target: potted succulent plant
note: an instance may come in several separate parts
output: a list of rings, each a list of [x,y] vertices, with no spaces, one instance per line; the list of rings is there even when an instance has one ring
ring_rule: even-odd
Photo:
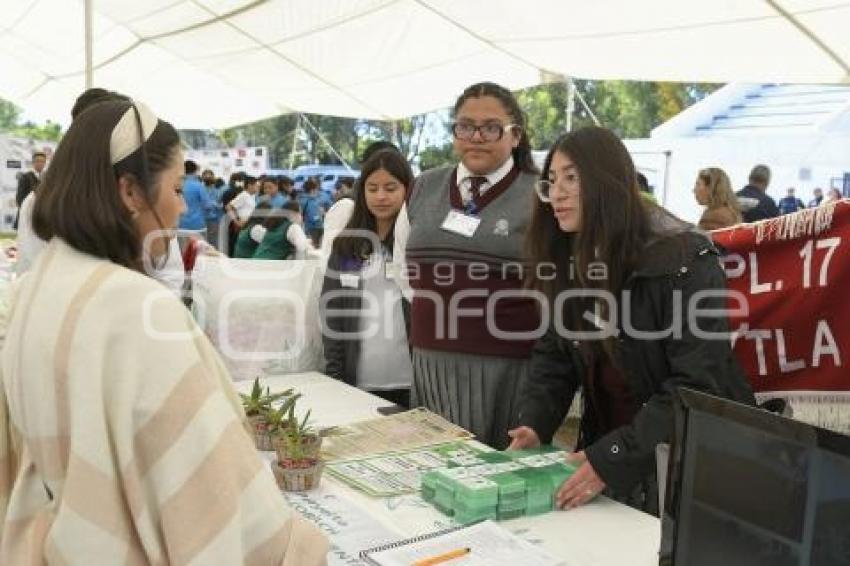
[[[322,438],[314,428],[309,424],[310,410],[300,422],[295,415],[295,402],[289,404],[286,416],[275,429],[274,440],[275,449],[277,453],[277,459],[272,465],[273,471],[280,487],[287,491],[303,491],[312,489],[318,486],[323,468],[320,452]]]
[[[284,398],[288,398],[284,405],[293,399],[292,389],[272,394],[267,386],[264,390],[257,377],[254,382],[250,394],[239,393],[248,423],[247,425],[249,432],[255,440],[256,447],[260,450],[274,450],[271,432],[274,423],[269,423],[269,417],[274,418],[274,403]]]

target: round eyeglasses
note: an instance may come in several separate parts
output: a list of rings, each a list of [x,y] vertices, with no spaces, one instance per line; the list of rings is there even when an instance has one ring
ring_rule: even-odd
[[[579,186],[577,176],[573,178],[562,179],[558,181],[554,181],[546,179],[542,179],[535,181],[534,186],[535,191],[539,200],[545,203],[550,203],[552,199],[552,193],[555,186],[559,186],[564,193],[576,195],[579,191]]]
[[[537,195],[540,201],[547,203],[551,202],[551,189],[554,184],[550,181],[546,180],[537,180],[534,184],[534,188]]]
[[[490,122],[480,125],[465,122],[453,123],[451,129],[453,135],[457,140],[470,141],[478,131],[482,140],[486,142],[493,142],[501,140],[507,130],[520,127],[516,124],[509,124],[503,125],[497,122]]]

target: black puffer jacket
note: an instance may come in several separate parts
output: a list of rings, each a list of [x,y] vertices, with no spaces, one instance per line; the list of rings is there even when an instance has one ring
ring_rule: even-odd
[[[586,402],[582,418],[580,443],[594,469],[615,495],[626,496],[655,471],[655,445],[670,441],[673,424],[672,395],[677,387],[684,386],[750,404],[755,403],[752,390],[731,349],[729,340],[706,340],[695,337],[687,325],[689,301],[700,291],[726,289],[725,277],[718,260],[718,251],[706,237],[694,232],[686,232],[648,247],[642,263],[625,284],[631,292],[630,327],[645,330],[670,329],[674,318],[674,292],[681,291],[683,320],[681,336],[646,340],[623,333],[622,300],[620,306],[618,346],[620,363],[631,391],[641,407],[631,424],[603,434],[597,430],[593,407]],[[551,329],[535,346],[530,375],[520,399],[519,423],[535,430],[543,443],[548,442],[563,420],[574,395],[583,382],[585,369],[578,342],[568,341]],[[728,330],[727,318],[701,316],[696,319],[700,331],[720,333]],[[726,309],[725,297],[701,299],[696,305],[702,309]]]
[[[363,280],[360,276],[363,268],[363,262],[353,258],[341,258],[334,252],[329,258],[323,284],[322,293],[324,299],[320,301],[320,323],[322,327],[324,354],[326,364],[325,373],[331,377],[341,380],[353,386],[357,385],[357,369],[360,353],[360,340],[355,338],[346,338],[340,335],[354,336],[360,328],[360,318],[355,315],[361,311],[362,305]],[[410,305],[406,300],[400,298],[406,329],[409,336],[410,324]],[[355,287],[343,285],[343,279],[350,275],[345,282]],[[337,292],[331,297],[331,292]]]

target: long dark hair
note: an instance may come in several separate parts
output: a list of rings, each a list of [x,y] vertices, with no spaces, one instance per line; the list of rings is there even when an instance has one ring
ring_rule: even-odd
[[[575,233],[562,232],[556,221],[551,204],[537,200],[527,238],[527,247],[532,265],[552,263],[556,266],[556,277],[550,280],[536,278],[536,269],[529,270],[528,286],[543,292],[552,306],[559,292],[579,288],[606,291],[619,300],[626,280],[635,269],[647,243],[653,238],[652,217],[653,207],[660,212],[660,208],[641,197],[632,160],[625,146],[610,130],[597,127],[585,127],[560,137],[547,155],[541,177],[547,180],[554,154],[559,152],[569,157],[577,169],[580,182],[580,230]],[[565,327],[578,331],[596,331],[580,316],[585,312],[597,312],[594,299],[571,299],[565,302],[565,313],[553,313],[554,317],[563,316]],[[582,347],[586,355],[605,356],[616,364],[615,341],[611,339]],[[604,264],[608,277],[588,277],[594,268]],[[600,315],[605,321],[612,320],[603,305]]]
[[[112,91],[96,87],[88,89],[79,95],[71,111],[72,120],[74,119],[85,110],[96,103],[108,100],[119,100],[129,102],[131,99],[125,95]]]
[[[376,152],[364,163],[354,188],[354,197],[355,205],[351,217],[342,234],[334,240],[333,251],[338,257],[364,259],[373,254],[372,243],[368,238],[352,236],[345,236],[345,231],[352,230],[367,230],[377,234],[377,223],[373,214],[369,211],[366,201],[365,183],[372,174],[379,170],[384,170],[398,180],[403,185],[406,195],[412,187],[414,178],[410,166],[403,156],[395,149],[385,149]],[[394,239],[394,224],[383,243],[391,251]]]
[[[132,102],[113,99],[95,103],[78,114],[55,151],[51,165],[39,187],[39,194],[33,209],[33,229],[40,239],[47,240],[57,236],[77,250],[141,272],[142,242],[130,214],[119,195],[118,180],[123,175],[139,186],[147,204],[153,208],[159,193],[159,176],[172,162],[180,148],[179,136],[171,124],[160,120],[143,146],[114,166],[110,157],[110,141],[113,130],[126,111],[132,107]]]
[[[500,101],[506,112],[521,130],[521,135],[518,146],[512,150],[513,157],[515,166],[521,171],[536,174],[538,170],[533,160],[527,128],[527,120],[514,95],[506,88],[491,82],[481,82],[467,87],[458,98],[453,108],[453,116],[456,116],[462,106],[468,99],[489,96],[493,97]]]

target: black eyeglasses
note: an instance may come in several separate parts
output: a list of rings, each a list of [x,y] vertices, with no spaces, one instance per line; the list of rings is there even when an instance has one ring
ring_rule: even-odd
[[[467,141],[471,140],[474,136],[476,132],[479,132],[482,139],[486,142],[493,142],[501,140],[506,130],[520,127],[516,124],[509,124],[503,125],[497,122],[489,122],[479,126],[471,123],[463,122],[452,124],[451,130],[455,138],[460,140]]]

